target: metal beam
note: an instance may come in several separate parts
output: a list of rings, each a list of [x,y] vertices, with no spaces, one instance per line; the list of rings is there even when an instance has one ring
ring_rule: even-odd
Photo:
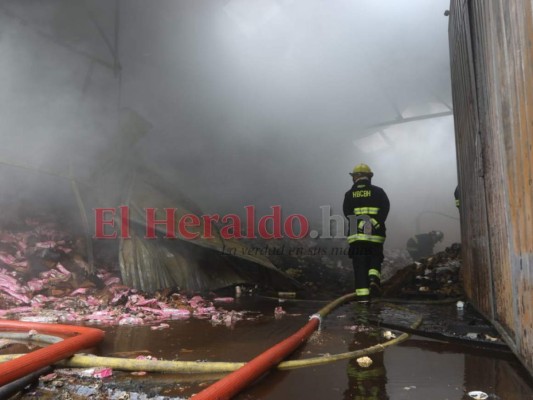
[[[446,111],[444,112],[436,113],[406,118],[401,118],[394,120],[392,120],[373,125],[366,127],[369,129],[387,126],[407,123],[416,121],[443,117],[453,115],[453,111]]]

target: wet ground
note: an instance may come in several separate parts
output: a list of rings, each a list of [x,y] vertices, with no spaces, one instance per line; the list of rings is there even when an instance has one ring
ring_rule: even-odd
[[[386,340],[383,336],[385,331],[399,332],[381,324],[397,327],[410,325],[420,313],[425,317],[422,327],[431,337],[414,335],[407,341],[370,356],[373,362],[369,368],[360,367],[355,360],[340,361],[322,366],[285,371],[275,371],[264,377],[237,397],[242,400],[263,399],[395,399],[469,399],[468,392],[478,390],[488,393],[489,399],[520,400],[533,398],[533,384],[515,357],[498,342],[484,337],[487,333],[492,338],[493,333],[473,311],[458,312],[455,303],[442,305],[408,305],[410,311],[388,304],[376,303],[369,308],[350,303],[339,308],[327,317],[320,332],[313,335],[310,341],[299,349],[291,358],[298,359],[364,348]],[[281,304],[286,314],[275,318],[274,311],[280,304],[275,300],[242,298],[231,307],[260,312],[247,314],[250,318],[233,324],[213,326],[209,320],[193,319],[185,321],[171,321],[168,329],[154,331],[148,326],[123,326],[105,327],[106,338],[97,351],[99,355],[133,356],[138,354],[151,355],[160,359],[190,361],[246,361],[293,333],[308,320],[308,316],[322,307],[324,303],[287,301]],[[222,376],[217,374],[193,375],[149,374],[138,376],[128,372],[114,371],[112,377],[102,379],[90,378],[70,378],[60,370],[55,381],[43,382],[27,391],[20,399],[50,398],[77,399],[89,398],[106,399],[188,398]]]

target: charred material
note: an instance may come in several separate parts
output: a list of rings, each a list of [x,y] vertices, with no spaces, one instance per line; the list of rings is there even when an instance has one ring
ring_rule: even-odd
[[[453,244],[444,251],[432,256],[411,264],[400,270],[387,281],[383,286],[383,296],[387,297],[410,298],[452,298],[464,296],[460,275],[461,256],[461,248],[459,244]]]

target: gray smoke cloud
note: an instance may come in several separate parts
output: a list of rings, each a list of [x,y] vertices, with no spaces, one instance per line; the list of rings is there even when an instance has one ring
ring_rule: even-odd
[[[286,213],[304,213],[312,222],[320,221],[320,206],[328,204],[340,214],[343,194],[352,185],[348,172],[359,162],[367,162],[375,171],[374,183],[386,189],[392,202],[388,246],[400,246],[418,230],[443,229],[446,243],[458,240],[459,229],[453,197],[457,177],[452,116],[389,126],[375,126],[395,120],[448,111],[451,101],[446,17],[442,16],[449,0],[370,1],[268,0],[163,0],[156,2],[133,0],[83,2],[62,0],[31,2],[11,1],[0,2],[0,83],[0,134],[3,142],[0,161],[27,165],[87,180],[112,158],[130,154],[166,176],[170,185],[178,188],[207,212],[242,213],[245,205],[255,204],[260,212],[268,212],[271,205],[281,205]],[[45,200],[72,203],[72,195],[62,178],[42,176],[1,195],[7,200],[38,195]],[[146,132],[132,138],[121,124],[118,109],[133,110],[134,115],[146,123]],[[12,166],[2,165],[1,180],[7,188],[26,174]]]

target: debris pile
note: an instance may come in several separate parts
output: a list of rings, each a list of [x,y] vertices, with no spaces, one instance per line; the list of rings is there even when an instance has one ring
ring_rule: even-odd
[[[161,392],[172,392],[186,389],[187,385],[179,385],[176,391],[175,384],[155,385],[148,387],[140,382],[134,384],[134,379],[127,379],[127,373],[119,372],[117,376],[106,375],[108,369],[102,368],[76,369],[58,368],[53,373],[40,377],[38,384],[30,389],[22,398],[57,399],[77,399],[114,400],[178,400],[186,398],[178,396],[161,394]],[[131,373],[130,376],[143,376],[143,375]],[[124,390],[125,386],[129,390]]]
[[[345,239],[315,239],[307,238],[299,240],[269,240],[268,244],[270,251],[267,255],[274,265],[291,277],[302,283],[303,289],[297,296],[302,297],[308,297],[328,299],[337,297],[343,293],[348,293],[354,291],[354,277],[352,261],[348,256],[349,246]],[[407,265],[411,264],[411,258],[405,249],[394,249],[385,249],[384,254],[385,258],[382,265],[381,272],[382,280],[385,281]],[[259,239],[250,243],[251,246],[264,247],[265,243]]]
[[[298,240],[269,240],[264,242],[273,250],[267,256],[279,269],[302,284],[302,289],[298,297],[308,297],[329,299],[336,297],[340,294],[353,290],[353,273],[350,260],[347,255],[347,245],[345,240],[330,239],[326,240],[306,238]],[[256,242],[261,246],[261,241]]]
[[[389,278],[383,286],[383,295],[386,297],[393,297],[406,298],[415,297],[438,298],[449,298],[460,297],[464,295],[460,277],[460,270],[461,262],[460,258],[461,252],[460,244],[455,243],[443,251],[425,259],[420,260],[408,265]]]
[[[297,297],[306,297],[330,299],[354,290],[354,277],[352,261],[348,256],[349,247],[346,239],[315,239],[308,238],[299,240],[269,240],[263,243],[259,240],[253,242],[261,248],[268,246],[269,251],[265,254],[278,268],[302,284],[303,290]],[[404,249],[386,249],[384,261],[382,267],[382,279],[386,280],[401,268],[410,263],[410,257]]]
[[[215,307],[214,302],[199,296],[189,298],[185,295],[169,289],[157,292],[152,297],[123,285],[120,278],[112,272],[114,268],[97,268],[93,274],[80,249],[80,239],[72,240],[72,236],[58,228],[55,223],[45,223],[27,219],[23,228],[15,231],[0,230],[0,318],[15,319],[34,322],[79,322],[100,324],[137,325],[151,324],[157,325],[156,329],[165,329],[164,321],[174,319],[186,319],[192,317],[211,319],[215,324],[222,323],[230,327],[236,320],[244,318],[242,313],[232,313]],[[213,301],[227,304],[232,298],[220,298]]]
[[[385,282],[406,266],[412,263],[412,260],[408,253],[405,249],[399,248],[395,248],[391,249],[384,249],[384,260],[382,264],[381,273],[381,280]]]

